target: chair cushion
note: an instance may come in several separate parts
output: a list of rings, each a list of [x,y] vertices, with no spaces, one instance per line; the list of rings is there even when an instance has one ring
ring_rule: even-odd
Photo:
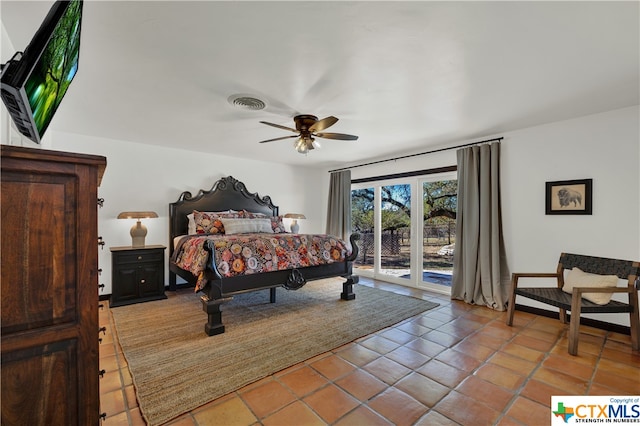
[[[569,271],[565,279],[565,284],[562,289],[568,293],[572,293],[573,287],[616,287],[618,283],[618,277],[615,275],[602,275],[587,273],[576,267]],[[582,293],[582,298],[583,298],[599,305],[606,305],[611,299],[613,293]]]

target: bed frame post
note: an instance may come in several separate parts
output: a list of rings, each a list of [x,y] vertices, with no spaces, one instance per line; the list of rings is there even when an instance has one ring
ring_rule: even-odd
[[[347,280],[343,284],[343,291],[341,294],[341,300],[351,300],[355,299],[356,295],[353,291],[353,284],[357,284],[359,280],[359,276],[355,275],[351,275],[347,277]]]
[[[176,291],[177,287],[177,277],[175,273],[171,271],[169,271],[169,290],[172,291]]]
[[[208,296],[204,295],[201,298],[203,309],[208,315],[208,321],[205,325],[205,331],[208,336],[211,336],[224,333],[225,327],[222,323],[220,305],[232,299],[233,298],[227,298],[215,300],[211,300]]]
[[[347,270],[348,275],[343,275],[346,280],[343,284],[343,291],[341,294],[341,300],[351,300],[355,299],[355,294],[353,291],[353,284],[357,284],[359,281],[359,276],[355,275],[352,275],[352,269],[353,263],[358,256],[359,252],[359,248],[356,242],[360,239],[360,234],[354,233],[349,236],[349,238],[351,245],[352,251],[350,255],[345,259]]]

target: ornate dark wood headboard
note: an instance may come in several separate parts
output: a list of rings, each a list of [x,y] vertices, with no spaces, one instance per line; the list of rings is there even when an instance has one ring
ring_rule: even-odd
[[[277,216],[279,211],[278,206],[274,205],[269,196],[260,197],[258,193],[250,193],[244,184],[231,176],[221,178],[215,182],[210,190],[206,191],[201,189],[195,197],[188,191],[182,193],[177,201],[169,204],[169,212],[170,254],[173,254],[173,241],[174,237],[188,234],[188,215],[194,210],[210,212],[217,211],[224,211],[230,209],[264,213],[270,216]]]

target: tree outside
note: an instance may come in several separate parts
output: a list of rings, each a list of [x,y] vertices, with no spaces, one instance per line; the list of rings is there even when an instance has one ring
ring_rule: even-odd
[[[424,217],[423,222],[423,270],[451,271],[453,267],[453,256],[455,248],[455,237],[457,210],[457,180],[445,180],[447,181],[425,182],[423,186]]]

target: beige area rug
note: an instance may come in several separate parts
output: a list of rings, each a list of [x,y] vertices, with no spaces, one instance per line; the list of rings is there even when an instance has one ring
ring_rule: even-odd
[[[199,296],[190,290],[168,293],[169,299],[113,308],[112,313],[120,342],[132,374],[142,414],[150,425],[158,425],[264,377],[435,307],[435,303],[359,285],[354,286],[356,300],[346,301],[339,299],[343,280],[334,278],[310,282],[300,290],[291,292],[279,287],[275,304],[269,303],[269,292],[265,290],[240,295],[222,306],[226,333],[208,338],[204,332],[206,318]]]

